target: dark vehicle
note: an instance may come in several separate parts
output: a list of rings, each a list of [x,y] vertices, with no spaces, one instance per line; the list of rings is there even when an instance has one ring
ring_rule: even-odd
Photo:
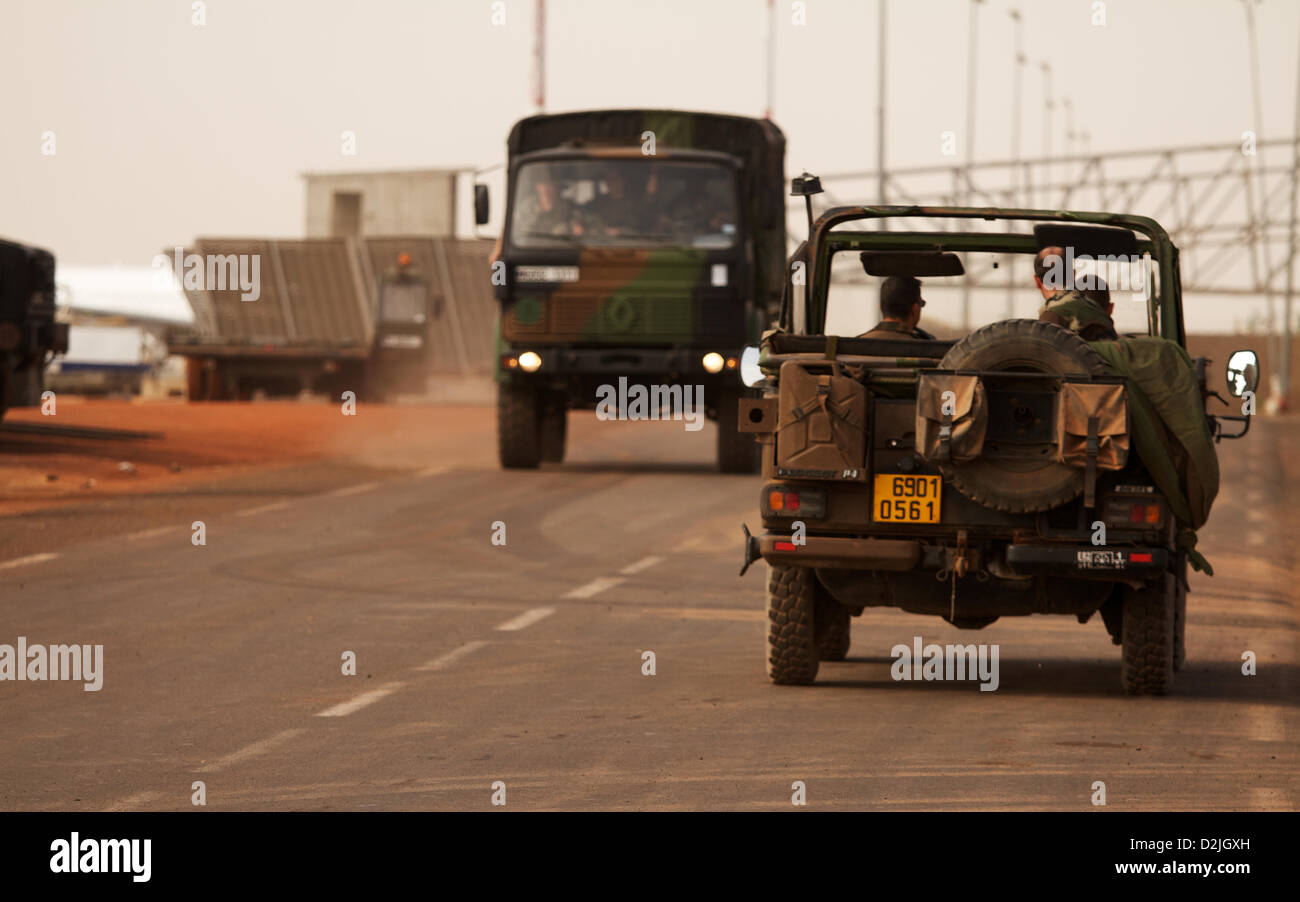
[[[596,409],[598,391],[623,379],[631,386],[702,385],[706,415],[720,423],[716,457],[723,472],[753,471],[757,465],[756,447],[734,429],[738,400],[750,394],[738,378],[739,353],[774,318],[780,298],[785,247],[784,136],[767,120],[677,111],[619,110],[533,116],[517,123],[508,137],[507,212],[492,284],[501,305],[497,362],[499,456],[503,467],[529,468],[564,458],[567,409]],[[476,186],[476,220],[488,221],[486,186]]]
[[[9,407],[39,405],[44,388],[44,369],[50,355],[66,353],[68,346],[68,324],[55,322],[55,258],[49,251],[0,239],[0,419]]]
[[[177,273],[195,313],[196,332],[170,341],[170,352],[187,357],[190,400],[247,400],[255,394],[290,396],[306,391],[336,396],[349,389],[362,399],[380,401],[396,393],[422,393],[429,372],[430,282],[406,252],[380,260],[377,245],[333,238],[296,240],[200,239],[194,249],[201,264],[258,255],[261,277],[256,301],[241,300],[241,286],[187,278],[184,269]],[[407,244],[433,259],[430,239],[411,239]],[[375,239],[386,244],[398,239]]]
[[[981,629],[1004,615],[1065,614],[1086,622],[1097,611],[1122,654],[1122,686],[1130,694],[1164,694],[1183,663],[1188,566],[1213,572],[1195,548],[1195,530],[1205,522],[1218,485],[1217,438],[1244,435],[1250,416],[1207,415],[1207,397],[1204,360],[1192,361],[1186,354],[1177,249],[1156,221],[1136,215],[995,209],[882,206],[833,208],[820,217],[794,258],[808,267],[807,286],[788,284],[779,328],[765,336],[752,384],[762,383],[764,398],[742,403],[740,427],[756,434],[762,447],[761,536],[747,535],[745,567],[761,557],[769,566],[767,667],[774,683],[805,684],[814,681],[820,660],[842,660],[849,649],[849,618],[874,605],[939,616],[961,629]],[[1116,340],[1089,342],[1054,323],[1021,319],[991,323],[956,341],[827,336],[828,309],[836,300],[829,273],[837,253],[876,276],[911,275],[936,288],[982,259],[996,263],[1059,245],[1082,258],[1136,261],[1142,277],[1127,311],[1137,328]],[[1228,391],[1237,398],[1254,391],[1259,377],[1255,353],[1239,350],[1228,364]],[[971,220],[972,230],[953,230],[953,220]],[[1240,424],[1234,435],[1223,432],[1224,420]]]

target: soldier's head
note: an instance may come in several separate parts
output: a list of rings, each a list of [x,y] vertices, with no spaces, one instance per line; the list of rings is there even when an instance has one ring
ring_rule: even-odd
[[[627,192],[627,183],[622,167],[615,165],[608,165],[605,170],[603,180],[605,184],[607,195],[614,200],[622,200]]]
[[[892,276],[885,279],[881,286],[880,295],[880,306],[882,319],[902,323],[910,330],[916,328],[921,318],[921,311],[926,302],[921,296],[921,281],[911,276]]]
[[[1035,283],[1045,299],[1049,298],[1059,291],[1072,287],[1072,274],[1066,271],[1066,254],[1064,248],[1057,246],[1050,246],[1041,249],[1035,257],[1033,268]]]

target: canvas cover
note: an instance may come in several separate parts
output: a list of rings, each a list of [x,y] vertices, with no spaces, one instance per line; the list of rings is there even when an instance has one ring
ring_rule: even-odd
[[[1097,419],[1095,466],[1100,469],[1121,470],[1127,463],[1130,442],[1129,437],[1128,407],[1124,385],[1067,382],[1063,384],[1057,400],[1057,460],[1070,466],[1085,467],[1088,463],[1087,445],[1090,419]]]
[[[838,372],[818,373],[795,360],[783,364],[780,370],[776,451],[778,468],[786,469],[835,471],[837,475],[846,470],[864,472],[866,429],[865,430],[866,389],[861,383]]]
[[[926,461],[937,464],[958,463],[973,460],[981,456],[987,427],[988,411],[987,397],[979,377],[974,375],[922,373],[918,381],[916,419],[916,450]],[[945,414],[945,401],[951,402]]]
[[[1205,523],[1219,487],[1218,459],[1193,363],[1183,347],[1160,337],[1142,337],[1091,343],[1111,368],[1128,380],[1133,446],[1160,491],[1165,495],[1176,518],[1183,524],[1177,542],[1196,568],[1213,573],[1207,561],[1195,551],[1195,530]]]

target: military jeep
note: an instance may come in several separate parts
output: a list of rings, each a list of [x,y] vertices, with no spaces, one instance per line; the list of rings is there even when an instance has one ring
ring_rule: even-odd
[[[1195,547],[1195,529],[1204,523],[1218,486],[1217,439],[1246,434],[1251,405],[1240,415],[1208,415],[1206,402],[1231,403],[1205,385],[1206,360],[1191,361],[1185,349],[1177,249],[1156,221],[1136,215],[1053,211],[889,206],[832,208],[813,223],[809,205],[809,238],[791,257],[779,324],[745,362],[745,377],[764,397],[741,402],[739,429],[755,434],[762,450],[761,533],[746,530],[744,569],[761,557],[767,564],[767,675],[777,684],[811,684],[823,660],[843,660],[848,652],[850,618],[875,605],[940,616],[960,629],[980,629],[1007,615],[1064,614],[1085,622],[1097,612],[1121,653],[1122,686],[1129,694],[1164,694],[1183,663],[1188,566],[1211,570]],[[984,277],[1019,266],[1019,281],[1007,281],[1025,313],[1041,305],[1028,265],[1040,248],[1060,246],[1079,260],[1127,260],[1138,274],[1128,296],[1116,301],[1120,340],[1089,342],[1058,324],[1031,319],[997,320],[955,340],[858,337],[875,318],[875,293],[853,291],[854,281],[832,278],[833,261],[861,262],[868,276],[907,275],[922,279],[926,292],[960,291],[943,283],[975,266]],[[1254,353],[1233,354],[1227,391],[1238,397],[1254,391],[1259,376]],[[847,298],[863,325],[847,324],[837,294]],[[940,321],[945,313],[932,299],[925,316]]]

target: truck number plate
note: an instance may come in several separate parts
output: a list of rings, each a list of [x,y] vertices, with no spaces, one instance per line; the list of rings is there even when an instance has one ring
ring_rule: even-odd
[[[924,524],[939,522],[940,508],[941,478],[937,476],[923,476],[888,474],[875,475],[874,484],[873,521],[879,522],[915,523]]]

